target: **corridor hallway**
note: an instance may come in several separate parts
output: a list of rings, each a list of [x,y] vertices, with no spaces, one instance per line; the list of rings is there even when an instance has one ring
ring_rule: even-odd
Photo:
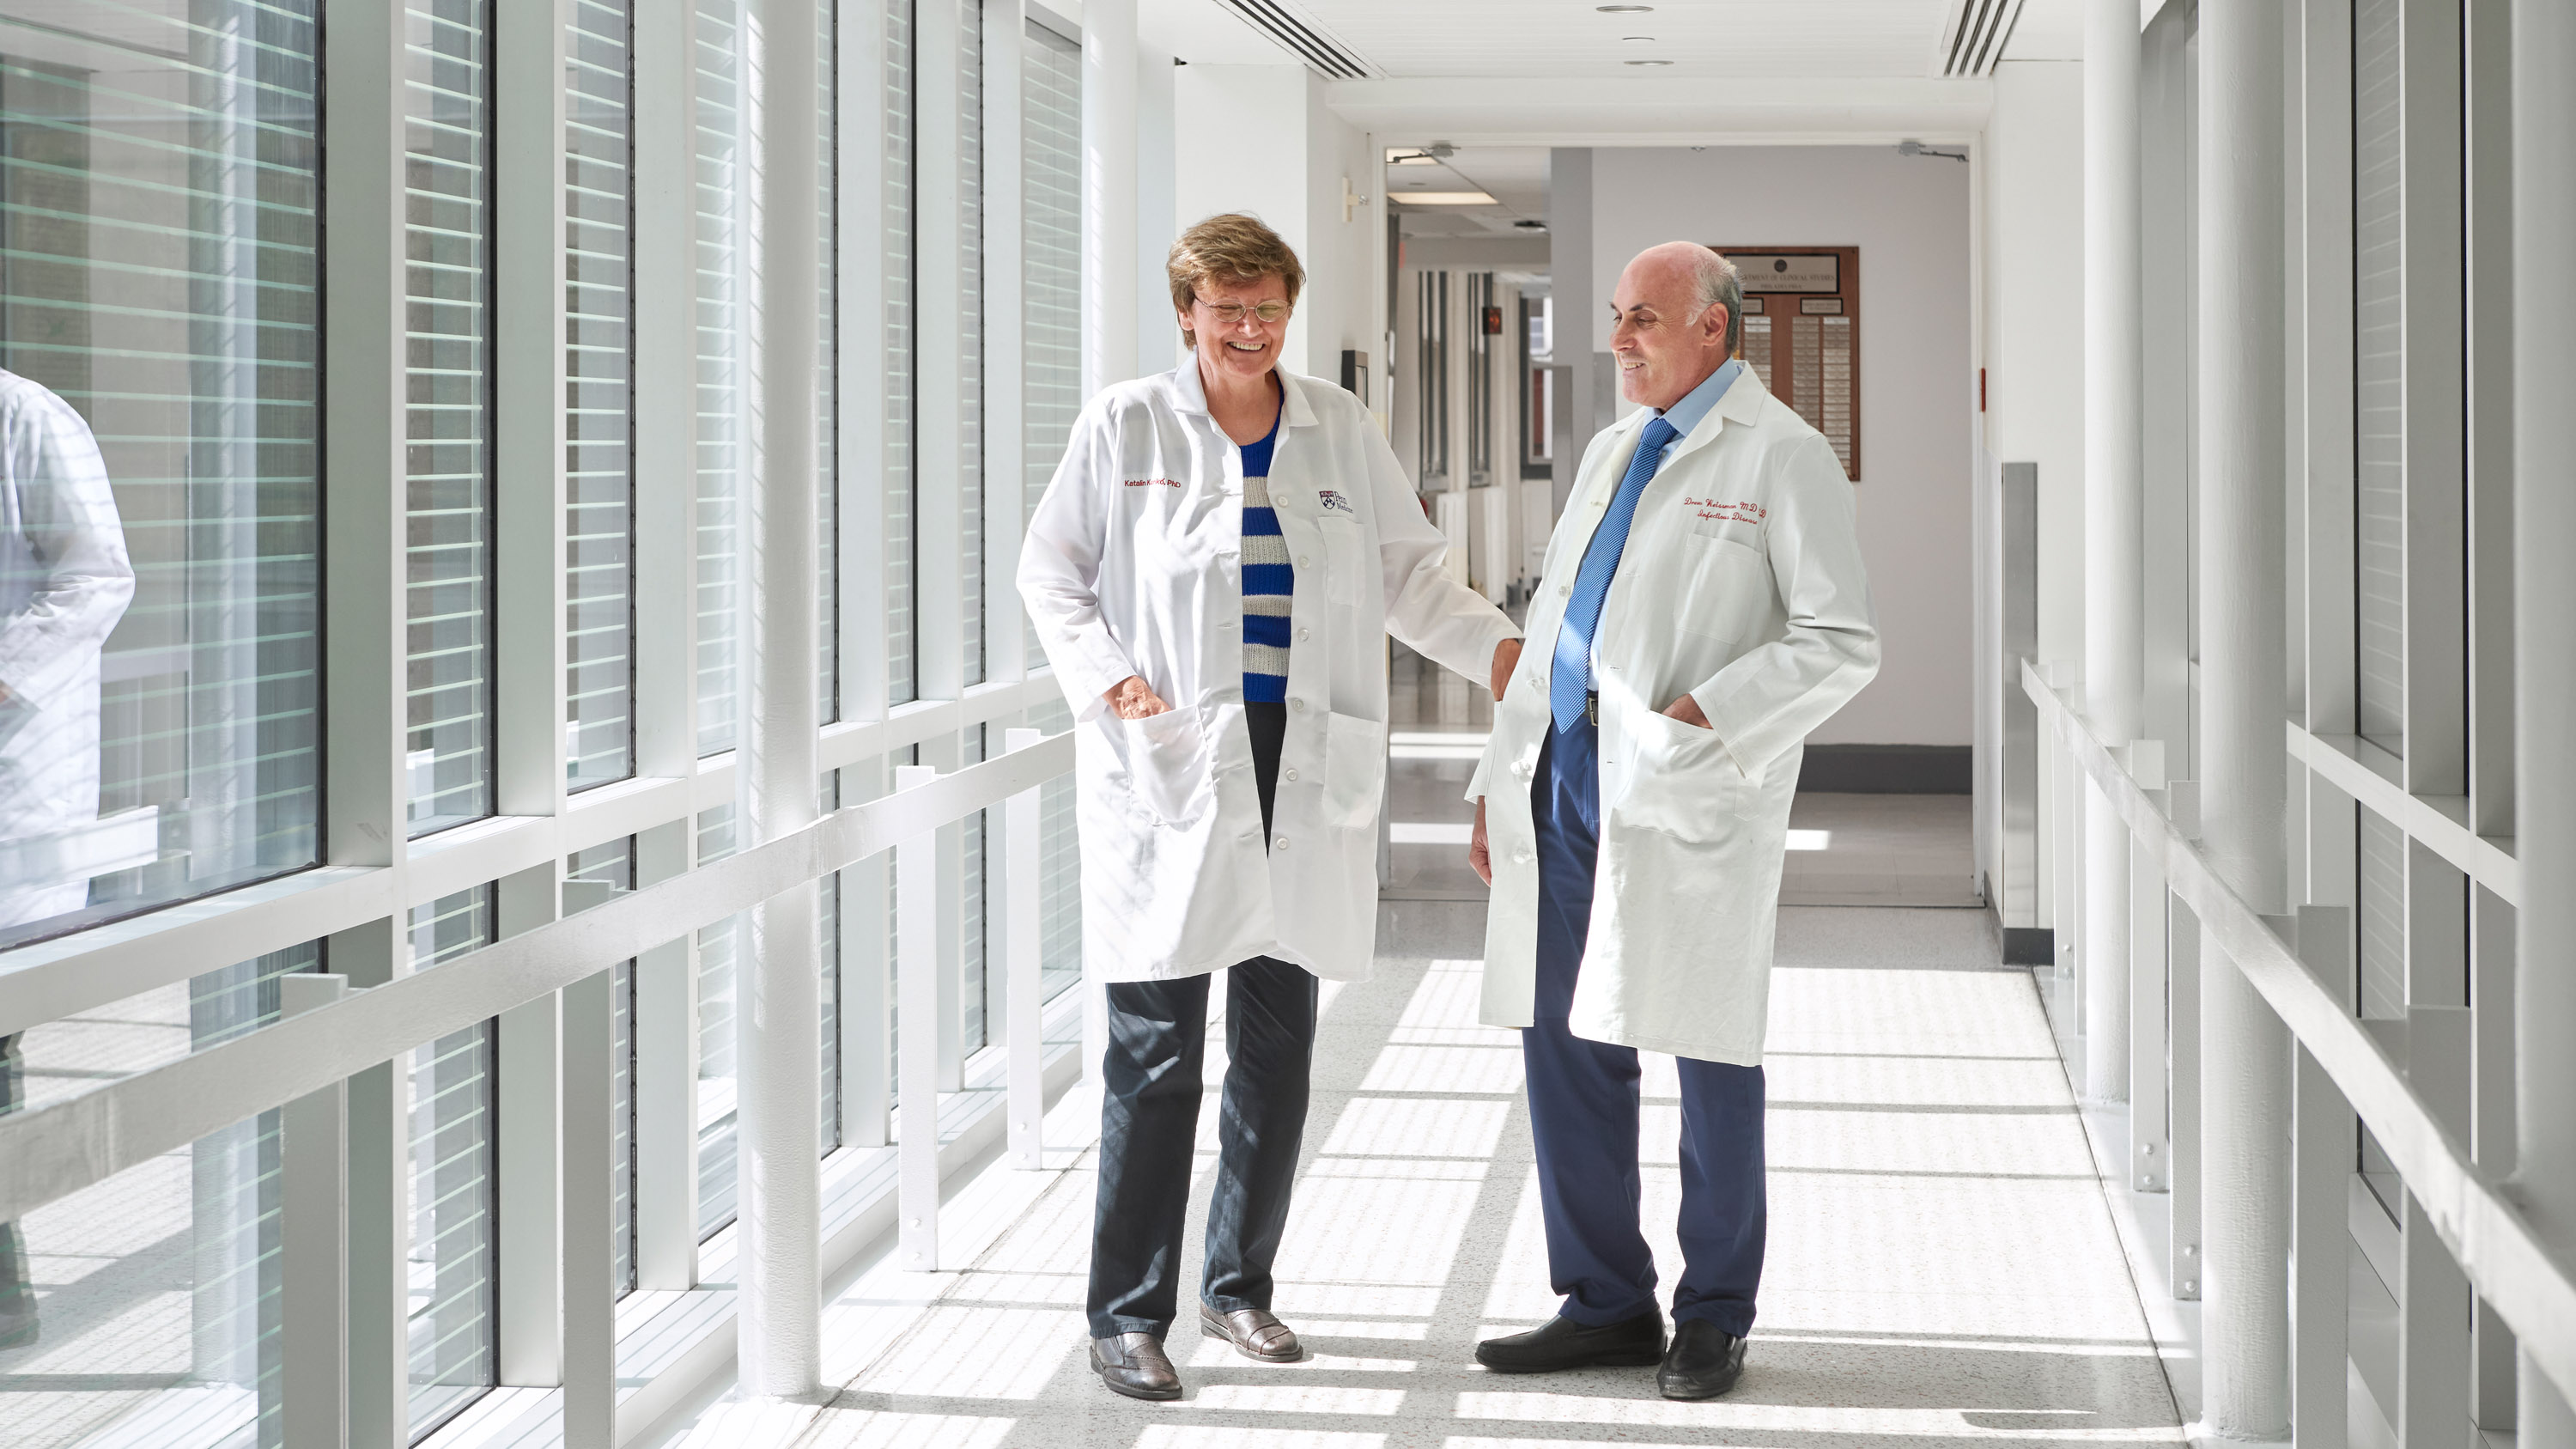
[[[2029,972],[1996,966],[1982,911],[1797,907],[1782,911],[1769,1043],[1770,1240],[1760,1316],[1742,1386],[1725,1400],[1693,1404],[1662,1401],[1646,1368],[1502,1379],[1473,1365],[1476,1339],[1536,1325],[1552,1313],[1516,1034],[1476,1024],[1480,905],[1399,901],[1383,906],[1375,979],[1326,987],[1302,1179],[1279,1267],[1278,1310],[1309,1345],[1307,1362],[1271,1367],[1239,1358],[1186,1323],[1171,1345],[1188,1388],[1180,1402],[1150,1405],[1113,1397],[1087,1371],[1082,1309],[1093,1192],[1093,1098],[1077,1087],[1050,1116],[1047,1171],[1015,1171],[997,1160],[951,1194],[941,1224],[964,1272],[904,1274],[883,1258],[831,1295],[824,1322],[827,1406],[718,1401],[656,1441],[662,1445],[1018,1449],[1190,1449],[1194,1446],[1477,1449],[1541,1445],[1887,1446],[1986,1438],[2065,1443],[2172,1442],[2183,1436]],[[1671,1059],[1645,1058],[1645,1218],[1668,1284],[1673,1270],[1677,1110]],[[1221,1033],[1212,1029],[1186,1280],[1194,1287],[1215,1122]]]

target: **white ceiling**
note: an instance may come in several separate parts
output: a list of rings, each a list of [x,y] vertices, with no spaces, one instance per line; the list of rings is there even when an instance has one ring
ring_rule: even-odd
[[[1342,43],[1386,78],[1479,77],[1614,77],[1641,73],[1734,77],[1917,77],[1940,74],[1936,56],[1944,26],[1959,0],[1661,0],[1646,14],[1602,14],[1590,0],[1272,0]],[[1188,60],[1200,60],[1184,46],[1208,46],[1207,61],[1254,64],[1282,53],[1216,0],[1140,0],[1140,30]],[[1626,67],[1630,59],[1668,59],[1670,67]],[[1241,52],[1240,37],[1268,50],[1268,56]]]
[[[1526,234],[1512,223],[1523,219],[1546,220],[1549,150],[1536,147],[1463,147],[1441,164],[1386,165],[1382,184],[1389,200],[1400,203],[1407,192],[1480,189],[1496,198],[1495,206],[1397,208],[1405,236],[1477,236]]]

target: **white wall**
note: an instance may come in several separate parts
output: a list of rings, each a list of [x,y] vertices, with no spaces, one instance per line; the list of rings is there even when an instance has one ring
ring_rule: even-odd
[[[2008,60],[1994,70],[1995,106],[1984,154],[1986,447],[1997,463],[2038,463],[2038,648],[2042,661],[2080,658],[2083,635],[2082,465],[2084,448],[2082,79],[2080,62]]]
[[[1183,348],[1168,300],[1166,258],[1176,235],[1176,67],[1171,57],[1146,45],[1138,55],[1137,153],[1138,374],[1170,371],[1176,365]]]
[[[1375,353],[1379,348],[1379,266],[1370,248],[1384,244],[1376,207],[1359,207],[1348,222],[1343,219],[1341,178],[1349,176],[1357,193],[1375,196],[1369,137],[1325,109],[1323,81],[1299,64],[1275,65],[1187,65],[1175,70],[1175,215],[1179,230],[1215,213],[1238,211],[1256,215],[1289,242],[1308,269],[1307,289],[1290,324],[1282,361],[1292,371],[1338,381],[1339,351],[1349,348]],[[1373,371],[1384,364],[1372,354]]]
[[[1627,260],[1648,246],[1673,239],[1742,246],[1838,245],[1859,247],[1862,393],[1860,532],[1883,643],[1879,677],[1812,737],[1816,743],[1971,744],[1973,724],[1972,463],[1974,416],[1970,167],[1952,160],[1899,157],[1892,147],[1791,147],[1593,150],[1592,298],[1608,299]],[[1608,349],[1607,309],[1597,301],[1582,313],[1590,349]]]

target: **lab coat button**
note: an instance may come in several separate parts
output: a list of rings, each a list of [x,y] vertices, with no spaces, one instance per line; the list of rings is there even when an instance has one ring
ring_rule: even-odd
[[[1570,597],[1570,585],[1560,585],[1560,597]]]
[[[1283,771],[1283,778],[1287,781],[1294,782],[1299,778],[1298,773],[1294,768]]]
[[[1515,852],[1514,857],[1515,863],[1525,865],[1530,864],[1534,858],[1531,851],[1524,849]]]
[[[1312,631],[1302,628],[1297,631],[1297,639],[1301,642],[1310,640]]]
[[[1292,698],[1289,702],[1292,710],[1302,712],[1306,707],[1305,702],[1300,698]]]
[[[1309,556],[1300,555],[1297,560],[1297,567],[1304,568],[1310,566],[1311,561]]]
[[[1275,849],[1283,851],[1288,849],[1290,843],[1288,837],[1282,836],[1276,840]]]

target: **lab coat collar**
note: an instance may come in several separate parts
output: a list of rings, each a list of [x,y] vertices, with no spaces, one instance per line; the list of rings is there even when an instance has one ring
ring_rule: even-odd
[[[1758,419],[1762,405],[1768,395],[1754,370],[1748,365],[1742,367],[1738,375],[1714,407],[1711,420],[1706,418],[1681,439],[1664,461],[1665,468],[1704,446],[1724,431],[1725,423],[1750,425]],[[1640,408],[1639,415],[1652,416],[1651,410]]]
[[[1179,366],[1166,377],[1173,393],[1175,411],[1188,414],[1208,415],[1208,404],[1195,356],[1193,352],[1184,357]],[[1303,381],[1283,368],[1274,368],[1273,374],[1279,381],[1282,393],[1281,425],[1289,427],[1311,426],[1317,422],[1316,413],[1302,391]]]

